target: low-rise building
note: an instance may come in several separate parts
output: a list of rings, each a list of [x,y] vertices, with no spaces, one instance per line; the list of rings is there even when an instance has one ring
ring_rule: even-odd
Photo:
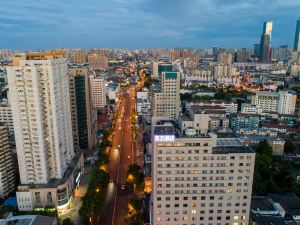
[[[273,154],[276,155],[283,155],[284,151],[284,148],[285,140],[281,138],[275,137],[266,136],[254,135],[242,135],[240,136],[242,141],[247,144],[257,146],[261,141],[266,140],[272,149]]]
[[[11,215],[6,218],[2,219],[0,219],[0,225],[14,225],[12,224],[19,225],[57,225],[57,219],[53,217],[44,216],[40,215],[25,215],[13,216]]]
[[[259,116],[248,114],[242,114],[238,113],[236,114],[230,114],[230,125],[229,125],[232,129],[237,130],[243,128],[252,128],[256,129],[259,127],[259,123],[260,121]]]

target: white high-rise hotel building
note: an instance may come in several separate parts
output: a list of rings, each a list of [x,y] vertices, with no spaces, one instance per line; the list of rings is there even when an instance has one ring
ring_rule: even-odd
[[[72,185],[68,184],[68,180],[75,169],[70,167],[71,164],[76,163],[72,161],[76,156],[73,146],[72,128],[70,107],[69,86],[67,71],[67,65],[64,58],[58,55],[42,53],[37,53],[27,56],[13,58],[13,66],[7,67],[9,87],[16,145],[19,169],[20,179],[21,184],[19,190],[25,191],[23,194],[17,193],[18,200],[18,204],[24,203],[29,211],[36,206],[55,205],[62,205],[63,203],[58,203],[61,199],[65,203],[72,192],[71,188],[74,183],[72,179]],[[57,186],[63,187],[65,185],[68,187],[63,189],[65,193],[63,197],[56,192]],[[72,172],[66,174],[67,169]],[[55,185],[50,182],[56,181]],[[50,188],[45,192],[46,188]]]
[[[191,129],[186,129],[182,135],[170,124],[166,124],[160,123],[160,125],[154,125],[152,133],[152,197],[151,224],[156,225],[247,225],[249,220],[250,205],[252,189],[252,183],[254,168],[255,155],[254,151],[244,145],[235,137],[217,137],[213,134],[197,134],[195,130]]]

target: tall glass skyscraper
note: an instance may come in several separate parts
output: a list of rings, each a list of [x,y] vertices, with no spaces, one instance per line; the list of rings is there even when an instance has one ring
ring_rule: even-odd
[[[300,51],[300,17],[297,21],[296,26],[295,36],[294,45],[294,51]]]
[[[260,52],[260,61],[263,63],[268,63],[270,62],[271,50],[271,38],[272,28],[273,22],[271,21],[266,21],[265,23],[264,21],[263,32],[263,33],[261,37]]]

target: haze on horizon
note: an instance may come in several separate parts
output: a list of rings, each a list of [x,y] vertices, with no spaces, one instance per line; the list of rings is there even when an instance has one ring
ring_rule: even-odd
[[[248,47],[252,48],[254,43],[259,43],[263,22],[267,20],[273,20],[272,46],[287,45],[291,46],[293,42],[296,21],[300,15],[300,0],[274,0],[270,1],[260,0],[159,0],[112,0],[108,1],[102,0],[46,0],[34,1],[14,0],[12,1],[2,1],[0,11],[0,48],[21,49],[73,48],[128,48],[132,49],[143,48],[169,48],[176,47],[209,48],[215,45],[222,47],[230,47],[235,48]]]

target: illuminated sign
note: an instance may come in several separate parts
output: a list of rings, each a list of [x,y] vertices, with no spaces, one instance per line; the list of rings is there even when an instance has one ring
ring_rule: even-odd
[[[175,135],[155,135],[155,142],[171,142],[175,141]]]

